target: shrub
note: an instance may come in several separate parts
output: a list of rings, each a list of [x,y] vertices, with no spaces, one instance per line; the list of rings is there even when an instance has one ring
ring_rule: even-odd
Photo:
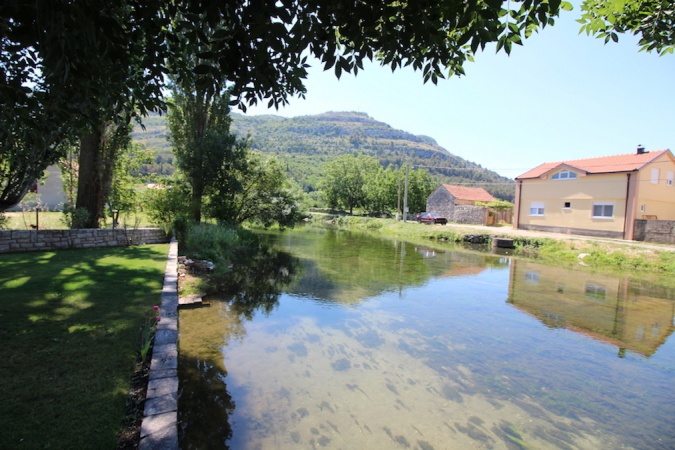
[[[207,224],[199,224],[193,226],[188,229],[183,245],[183,249],[186,255],[192,258],[207,260],[214,263],[218,272],[226,271],[230,261],[234,253],[243,248],[257,245],[257,239],[253,233],[242,229],[227,228],[221,225]]]
[[[85,208],[76,208],[69,204],[64,204],[63,209],[63,216],[61,219],[62,223],[67,227],[71,229],[78,229],[83,227],[88,221],[90,214]]]
[[[179,241],[183,241],[190,222],[189,215],[189,189],[184,183],[179,180],[175,180],[173,184],[157,188],[149,189],[144,193],[144,208],[148,215],[149,220],[154,224],[161,228],[167,235],[175,234]]]

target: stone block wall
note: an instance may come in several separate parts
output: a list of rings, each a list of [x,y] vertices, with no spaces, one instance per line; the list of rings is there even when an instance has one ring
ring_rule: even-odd
[[[634,240],[652,242],[666,244],[675,244],[675,220],[645,220],[639,219],[635,221],[634,236]]]
[[[427,198],[426,207],[426,212],[435,213],[445,217],[450,221],[452,221],[453,211],[455,207],[455,199],[444,189],[439,188]]]
[[[0,253],[32,251],[40,251],[77,248],[110,247],[169,242],[169,239],[160,228],[138,228],[136,229],[86,229],[64,230],[0,230]]]
[[[488,209],[485,207],[480,206],[456,205],[453,209],[452,215],[447,218],[451,222],[463,224],[485,225],[487,223]]]

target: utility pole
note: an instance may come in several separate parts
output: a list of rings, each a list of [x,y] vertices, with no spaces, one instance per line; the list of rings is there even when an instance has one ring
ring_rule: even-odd
[[[407,219],[408,207],[408,189],[409,169],[409,165],[407,162],[406,165],[405,181],[404,192],[404,203],[403,216],[403,220],[405,223]]]
[[[399,221],[401,217],[402,210],[401,209],[401,172],[399,169],[398,178],[398,201],[397,208],[396,221]]]

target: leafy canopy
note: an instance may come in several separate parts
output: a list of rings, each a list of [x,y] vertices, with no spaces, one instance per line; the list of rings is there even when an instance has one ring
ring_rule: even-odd
[[[672,0],[585,0],[581,8],[583,13],[578,22],[582,24],[581,31],[603,39],[606,43],[610,41],[618,42],[620,33],[630,33],[639,37],[640,51],[655,51],[662,55],[675,52],[675,5]]]
[[[234,85],[236,97],[250,104],[268,98],[270,106],[286,103],[289,95],[304,94],[308,54],[312,54],[339,77],[344,72],[359,72],[364,60],[377,60],[394,70],[405,65],[422,71],[425,80],[435,82],[447,74],[462,74],[464,63],[489,43],[498,43],[498,48],[507,51],[540,28],[552,23],[564,3],[559,0],[528,0],[509,3],[493,0],[418,0],[414,1],[292,0],[235,0],[204,2],[197,0],[137,0],[73,2],[69,0],[14,0],[0,5],[0,64],[5,70],[0,85],[2,97],[15,102],[31,96],[33,90],[48,92],[72,115],[79,106],[87,106],[92,97],[111,104],[119,100],[111,93],[132,92],[131,98],[141,112],[160,108],[165,75],[192,69],[199,74],[212,76],[212,81],[227,80]],[[187,47],[200,58],[195,66],[192,58],[185,59]],[[204,33],[204,24],[218,32]]]

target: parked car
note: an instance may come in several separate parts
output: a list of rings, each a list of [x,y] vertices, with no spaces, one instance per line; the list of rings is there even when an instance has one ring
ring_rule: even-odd
[[[435,213],[422,213],[417,216],[417,221],[421,223],[432,224],[439,224],[446,225],[448,221],[447,218]]]

